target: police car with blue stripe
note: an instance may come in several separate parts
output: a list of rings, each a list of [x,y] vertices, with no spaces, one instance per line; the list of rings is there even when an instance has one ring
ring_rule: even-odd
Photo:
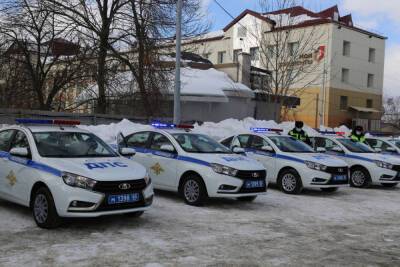
[[[220,141],[224,145],[234,150],[240,148],[245,149],[246,155],[261,162],[268,171],[267,180],[272,183],[276,183],[284,193],[295,194],[300,193],[303,187],[315,188],[319,188],[324,191],[331,192],[342,186],[348,186],[348,166],[344,161],[332,156],[315,153],[312,148],[305,144],[305,143],[287,135],[283,135],[281,129],[258,128],[251,128],[251,131],[227,137]]]
[[[264,167],[256,161],[241,155],[235,154],[225,147],[206,135],[189,132],[191,126],[160,123],[154,123],[150,130],[134,132],[125,137],[121,134],[117,137],[120,150],[127,147],[135,149],[136,153],[132,158],[147,168],[156,189],[178,192],[184,197],[186,203],[190,205],[200,205],[209,197],[216,197],[237,198],[244,201],[253,201],[258,194],[263,194],[267,191],[266,172]]]
[[[377,152],[383,153],[384,154],[388,154],[398,156],[400,156],[400,139],[395,139],[391,137],[390,137],[371,136],[366,138],[366,143]]]
[[[94,217],[113,214],[128,213],[139,216],[152,205],[153,188],[149,177],[144,167],[137,163],[119,155],[99,138],[93,134],[73,126],[80,123],[77,121],[18,119],[18,125],[0,129],[0,198],[29,207],[33,210],[33,217],[39,227],[46,228],[53,228],[59,225],[62,217]],[[125,148],[121,153],[126,156],[132,155],[134,151]]]
[[[362,143],[353,141],[349,138],[345,137],[344,133],[330,132],[320,132],[320,135],[312,137],[311,140],[315,149],[323,149],[327,151],[326,153],[339,157],[348,163],[350,167],[350,185],[356,187],[367,187],[371,184],[380,184],[386,187],[395,187],[400,181],[400,158],[395,156],[378,153],[367,145]]]

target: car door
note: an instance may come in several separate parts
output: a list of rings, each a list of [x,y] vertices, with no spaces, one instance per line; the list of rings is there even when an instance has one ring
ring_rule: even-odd
[[[149,148],[151,151],[151,153],[148,160],[149,164],[149,173],[154,183],[154,185],[165,189],[170,188],[176,188],[178,180],[177,175],[177,166],[178,162],[177,159],[178,153],[177,155],[176,149],[168,137],[163,134],[155,132],[152,135]],[[164,151],[160,148],[164,145],[169,145],[175,148],[175,152],[168,151]]]
[[[127,136],[123,138],[124,139],[120,138],[118,144],[119,148],[126,147],[133,148],[136,150],[136,154],[132,157],[132,159],[141,164],[149,171],[150,163],[148,160],[150,151],[148,150],[148,146],[150,142],[151,132],[149,131],[145,131],[143,132],[138,132]]]
[[[27,137],[25,133],[19,130],[15,134],[13,138],[10,147],[10,151],[14,148],[26,148],[29,152],[29,157],[22,157],[11,155],[9,157],[7,166],[5,170],[7,174],[6,179],[6,188],[11,198],[11,200],[22,204],[26,204],[29,198],[31,186],[33,183],[35,173],[30,166],[32,164],[32,160],[30,152],[31,151],[29,142]]]
[[[1,196],[5,198],[9,198],[7,187],[8,182],[7,177],[9,173],[9,155],[8,153],[10,149],[11,142],[15,132],[14,130],[5,130],[0,132],[0,192]]]
[[[261,149],[266,146],[271,146],[271,145],[268,141],[261,137],[260,136],[252,135],[250,138],[248,145],[248,150],[247,155],[263,164],[267,171],[267,178],[269,181],[273,181],[276,177],[277,176],[276,171],[276,164],[275,155],[276,155],[275,151],[266,151]]]

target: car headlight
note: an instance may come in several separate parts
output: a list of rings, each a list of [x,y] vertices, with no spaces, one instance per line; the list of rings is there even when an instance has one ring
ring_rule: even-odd
[[[90,178],[85,177],[71,173],[65,172],[63,172],[61,176],[63,180],[65,183],[66,184],[73,187],[77,187],[89,190],[92,190],[96,184],[98,182],[97,181]]]
[[[149,185],[151,183],[151,179],[148,173],[147,172],[144,178],[144,179],[146,183],[146,185]]]
[[[311,169],[322,171],[326,171],[327,170],[327,166],[322,164],[310,161],[305,161],[306,166]]]
[[[238,171],[238,170],[235,169],[230,167],[215,163],[211,163],[210,165],[214,172],[221,174],[227,175],[230,176],[236,176]]]
[[[389,169],[393,169],[393,164],[381,161],[375,161],[376,165],[381,168]]]

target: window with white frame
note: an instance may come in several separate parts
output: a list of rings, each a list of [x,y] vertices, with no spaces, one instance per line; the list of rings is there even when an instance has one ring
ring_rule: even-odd
[[[292,42],[288,43],[288,52],[290,56],[293,56],[297,54],[299,46],[299,42]]]
[[[247,28],[244,26],[240,26],[237,31],[237,34],[239,38],[243,38],[247,36]]]
[[[367,83],[367,87],[370,88],[374,87],[374,74],[368,74]]]
[[[218,53],[218,64],[221,64],[225,62],[226,52],[227,51],[221,51],[219,52]]]
[[[251,60],[254,61],[260,60],[259,59],[259,47],[254,47],[250,48],[250,52]]]
[[[374,48],[369,48],[369,52],[368,61],[371,63],[375,63],[375,59],[376,49]]]
[[[349,83],[350,70],[346,68],[342,68],[341,77],[341,81],[344,83]]]
[[[350,56],[351,44],[349,41],[343,41],[343,56]]]
[[[233,62],[236,62],[234,63],[238,62],[238,57],[240,52],[241,54],[242,50],[243,49],[236,49],[234,50],[233,51]]]

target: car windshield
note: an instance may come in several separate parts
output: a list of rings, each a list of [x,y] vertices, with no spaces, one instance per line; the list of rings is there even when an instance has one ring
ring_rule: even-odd
[[[43,157],[60,158],[76,158],[107,157],[116,157],[117,155],[112,149],[99,138],[93,134],[77,132],[37,132],[33,134],[39,154]]]
[[[389,140],[389,142],[393,144],[398,148],[400,148],[400,140],[396,140],[392,139],[394,140]]]
[[[312,148],[303,142],[289,136],[271,136],[267,137],[282,151],[285,152],[306,153],[315,153]]]
[[[229,149],[222,145],[217,142],[211,138],[205,135],[200,134],[178,133],[171,134],[176,141],[177,141],[184,151],[192,153],[219,153],[228,154],[233,153]]]
[[[337,139],[339,142],[351,152],[358,153],[374,153],[375,151],[367,145],[359,142],[354,141],[350,139]]]

